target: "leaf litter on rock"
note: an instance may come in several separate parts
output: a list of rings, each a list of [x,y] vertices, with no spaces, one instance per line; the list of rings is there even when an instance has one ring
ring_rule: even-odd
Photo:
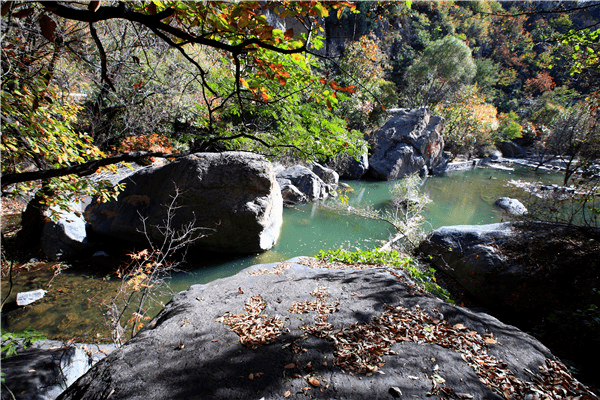
[[[251,349],[255,349],[265,344],[271,343],[281,335],[285,322],[276,317],[269,317],[261,313],[267,305],[261,296],[253,296],[247,302],[245,306],[245,314],[241,314],[233,315],[227,314],[219,319],[233,331],[239,335],[241,344]]]
[[[351,374],[371,374],[385,365],[383,356],[395,354],[391,349],[391,345],[411,341],[420,344],[434,344],[459,352],[463,360],[474,370],[480,381],[494,392],[506,399],[539,399],[550,400],[569,399],[588,400],[599,399],[596,395],[574,379],[563,364],[556,360],[546,359],[546,366],[541,366],[538,374],[531,373],[531,383],[515,377],[504,362],[487,353],[488,345],[499,345],[492,333],[480,334],[460,323],[452,325],[423,311],[417,305],[412,311],[400,306],[386,305],[384,312],[376,316],[368,323],[356,323],[336,329],[326,320],[330,314],[339,311],[339,302],[329,303],[325,287],[318,286],[311,294],[316,300],[292,303],[289,313],[304,313],[316,311],[315,324],[302,326],[306,333],[334,342],[334,364]],[[284,322],[275,317],[268,317],[261,314],[266,305],[260,296],[253,296],[246,305],[246,314],[226,315],[222,318],[223,322],[239,335],[241,343],[252,349],[271,342],[281,334]],[[467,393],[457,393],[451,388],[443,386],[444,379],[436,373],[432,378],[432,388],[429,394],[439,395],[443,398],[469,399],[474,397]],[[305,351],[296,340],[292,348],[295,354]],[[309,260],[310,266],[322,268],[323,261],[316,262]],[[307,378],[308,384],[320,383],[317,378]],[[312,387],[308,386],[301,390],[307,395]]]

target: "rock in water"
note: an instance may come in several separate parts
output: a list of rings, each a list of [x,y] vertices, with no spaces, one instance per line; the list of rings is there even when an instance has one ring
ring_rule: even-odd
[[[97,399],[106,396],[112,400],[195,399],[272,399],[295,398],[336,399],[388,399],[395,395],[410,399],[426,399],[433,392],[444,398],[448,393],[467,394],[476,399],[501,399],[502,389],[514,388],[514,398],[525,398],[530,382],[541,369],[553,362],[551,353],[536,339],[488,315],[446,303],[418,290],[401,272],[378,268],[357,270],[330,269],[313,259],[295,259],[282,263],[250,267],[231,277],[192,287],[176,295],[157,317],[132,340],[97,364],[65,392],[59,399]]]
[[[18,306],[23,306],[31,304],[43,298],[47,292],[43,289],[33,290],[35,291],[21,292],[17,293],[16,302]]]
[[[94,232],[123,240],[146,243],[143,220],[149,237],[156,242],[164,240],[160,227],[167,225],[168,205],[172,203],[176,190],[178,194],[172,213],[171,227],[180,229],[193,222],[195,227],[207,228],[203,232],[205,236],[193,243],[193,247],[219,252],[240,253],[251,253],[267,250],[275,244],[280,232],[283,205],[280,188],[275,179],[272,164],[261,156],[243,152],[225,152],[221,153],[199,153],[180,158],[163,166],[143,169],[121,181],[127,185],[117,200],[106,203],[94,203],[86,209],[86,218]]]
[[[498,199],[494,204],[504,210],[507,214],[515,216],[521,216],[527,213],[528,211],[527,209],[519,200],[506,197],[503,197]]]
[[[442,135],[445,124],[444,118],[432,115],[427,107],[413,110],[398,110],[392,117],[375,135],[376,143],[373,155],[369,158],[370,173],[374,178],[386,180],[396,180],[412,173],[418,172],[425,166],[430,170],[435,170],[438,165],[443,162],[443,151],[444,143]]]
[[[321,179],[317,174],[306,167],[301,165],[295,165],[277,173],[277,180],[288,202],[292,203],[294,199],[300,199],[300,196],[294,195],[289,195],[289,193],[294,193],[298,192],[302,194],[307,201],[312,201],[326,198],[329,196],[330,186]]]
[[[41,247],[46,256],[54,260],[58,260],[67,259],[80,253],[88,248],[88,243],[86,227],[86,222],[82,214],[85,206],[89,204],[89,197],[87,203],[77,202],[70,202],[69,207],[74,211],[68,212],[55,208],[53,211],[59,216],[55,221],[50,217],[49,212],[45,212],[46,220],[43,227],[41,239]]]

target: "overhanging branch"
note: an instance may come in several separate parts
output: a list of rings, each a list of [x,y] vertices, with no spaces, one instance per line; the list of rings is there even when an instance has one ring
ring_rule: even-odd
[[[87,176],[92,174],[102,167],[115,164],[121,162],[128,162],[137,161],[147,157],[179,158],[188,155],[187,153],[170,153],[143,151],[135,151],[95,160],[89,161],[85,163],[60,168],[18,173],[1,174],[1,185],[4,187],[13,184],[43,179],[47,179],[70,175]]]

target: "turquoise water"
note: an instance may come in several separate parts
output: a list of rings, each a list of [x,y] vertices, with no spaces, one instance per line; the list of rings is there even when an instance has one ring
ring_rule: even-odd
[[[377,247],[389,239],[394,232],[387,223],[353,216],[340,214],[318,203],[311,203],[284,210],[284,221],[278,242],[271,250],[257,255],[233,259],[219,258],[202,260],[196,259],[190,260],[192,265],[198,265],[199,269],[174,276],[171,281],[171,287],[176,291],[185,290],[192,284],[209,282],[215,279],[230,276],[251,265],[282,261],[297,256],[313,256],[320,250],[343,248],[348,249]],[[425,213],[425,230],[430,230],[449,225],[489,224],[503,221],[502,211],[493,204],[497,199],[504,196],[518,198],[526,204],[528,196],[521,190],[506,185],[507,180],[541,181],[547,184],[562,182],[562,175],[550,172],[535,172],[528,168],[516,166],[514,171],[480,168],[467,171],[454,172],[427,178],[421,189],[432,201]],[[349,194],[349,204],[353,206],[370,205],[378,209],[384,208],[392,199],[390,192],[395,182],[343,181],[352,187],[353,192]],[[339,198],[327,200],[340,202]]]
[[[251,265],[283,261],[296,256],[313,256],[320,250],[343,248],[352,250],[356,248],[368,249],[381,246],[394,233],[387,223],[335,212],[319,203],[311,203],[284,210],[282,230],[277,244],[269,251],[244,257],[234,256],[213,256],[203,253],[188,254],[188,264],[184,272],[180,272],[171,277],[168,284],[172,292],[186,290],[191,284],[205,283],[216,279],[230,276]],[[4,328],[13,331],[29,327],[46,332],[48,337],[65,340],[75,337],[81,342],[104,341],[110,340],[110,335],[104,314],[106,310],[104,303],[112,298],[119,285],[118,279],[112,279],[104,272],[96,276],[84,265],[76,265],[57,274],[53,268],[33,269],[16,277],[12,297],[18,292],[42,288],[48,290],[45,298],[41,301],[7,314]],[[496,199],[503,196],[518,198],[527,206],[527,196],[523,191],[505,186],[508,180],[542,181],[547,184],[561,182],[561,175],[549,173],[536,174],[531,170],[520,167],[512,171],[484,169],[450,173],[442,176],[431,177],[420,187],[433,201],[428,207],[424,215],[426,222],[425,229],[430,230],[446,225],[469,224],[485,224],[499,222],[504,218],[500,210],[493,205]],[[354,191],[349,194],[348,203],[353,206],[368,205],[380,209],[390,205],[391,197],[390,190],[396,182],[347,181]],[[162,308],[158,305],[148,313],[154,315]],[[172,296],[166,292],[160,299],[165,302]],[[7,282],[2,279],[2,292],[6,294]],[[341,202],[339,198],[327,201]]]

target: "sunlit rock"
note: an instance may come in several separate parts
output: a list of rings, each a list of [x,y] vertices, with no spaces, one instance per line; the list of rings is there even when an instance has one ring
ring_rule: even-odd
[[[260,155],[241,152],[225,152],[221,153],[199,153],[180,158],[166,165],[143,169],[121,181],[126,187],[117,200],[106,203],[94,203],[86,209],[86,218],[95,233],[127,241],[132,241],[146,244],[149,239],[156,243],[164,240],[164,227],[169,226],[175,230],[198,228],[202,237],[190,244],[194,247],[211,251],[234,253],[251,253],[263,251],[272,247],[278,239],[282,222],[283,203],[280,189],[274,174],[272,164]]]

